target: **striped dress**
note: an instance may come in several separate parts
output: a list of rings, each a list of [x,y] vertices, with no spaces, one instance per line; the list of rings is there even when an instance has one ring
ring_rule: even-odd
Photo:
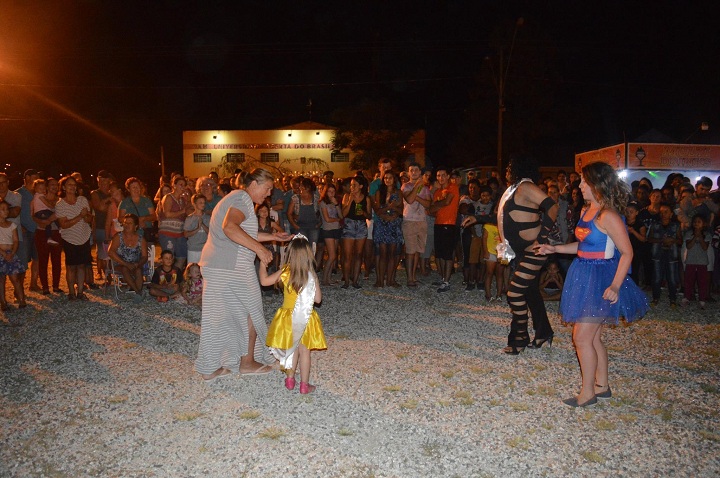
[[[202,374],[211,374],[222,366],[235,373],[239,372],[239,362],[241,357],[248,354],[249,316],[257,333],[254,357],[256,361],[265,364],[271,364],[276,361],[265,345],[268,330],[263,311],[261,291],[254,264],[256,253],[228,239],[221,228],[229,208],[239,209],[245,215],[245,221],[239,225],[252,238],[257,239],[258,225],[252,200],[245,191],[239,190],[226,195],[213,210],[210,222],[208,240],[203,249],[200,264],[204,281],[202,301],[202,320],[198,356],[195,363],[195,370]]]

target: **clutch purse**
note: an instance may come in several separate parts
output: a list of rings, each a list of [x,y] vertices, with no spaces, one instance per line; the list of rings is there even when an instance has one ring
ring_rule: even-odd
[[[498,262],[504,265],[508,265],[516,256],[515,252],[511,247],[507,239],[506,239],[496,245]]]

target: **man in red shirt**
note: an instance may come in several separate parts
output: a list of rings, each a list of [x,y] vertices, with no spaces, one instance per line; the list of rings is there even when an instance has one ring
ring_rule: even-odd
[[[453,254],[459,238],[459,232],[456,224],[460,197],[458,185],[450,182],[447,167],[440,167],[436,173],[436,178],[439,184],[439,188],[434,194],[432,203],[430,207],[430,212],[436,212],[436,219],[434,229],[434,240],[435,254],[438,261],[438,271],[442,277],[437,292],[444,292],[449,290],[449,281],[453,266]]]

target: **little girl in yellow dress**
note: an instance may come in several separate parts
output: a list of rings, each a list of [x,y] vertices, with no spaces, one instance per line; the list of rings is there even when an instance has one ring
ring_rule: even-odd
[[[317,387],[309,384],[311,362],[310,351],[328,349],[319,316],[314,309],[314,303],[318,303],[323,299],[315,269],[315,260],[311,245],[305,236],[297,234],[287,247],[286,264],[279,270],[268,276],[267,265],[261,262],[259,272],[261,286],[269,286],[279,283],[283,284],[284,302],[275,315],[269,327],[266,344],[286,372],[285,386],[289,390],[293,390],[296,384],[295,375],[299,363],[300,366],[300,394],[311,393]]]

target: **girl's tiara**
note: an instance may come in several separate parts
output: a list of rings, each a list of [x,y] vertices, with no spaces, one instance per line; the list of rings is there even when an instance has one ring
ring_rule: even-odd
[[[304,235],[300,233],[296,233],[292,240],[293,241],[297,239],[303,239],[309,242],[309,239]]]

